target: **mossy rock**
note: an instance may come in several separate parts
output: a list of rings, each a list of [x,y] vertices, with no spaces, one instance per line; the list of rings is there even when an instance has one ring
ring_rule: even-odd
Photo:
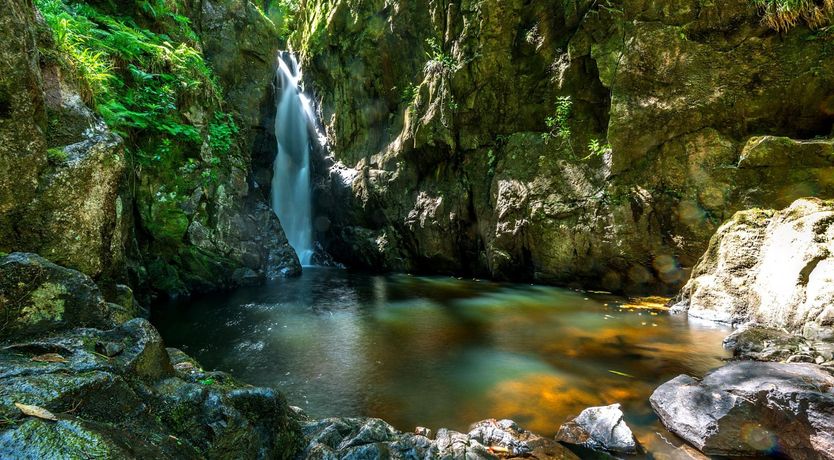
[[[0,325],[0,341],[16,339],[58,330],[84,326],[91,327],[109,327],[113,325],[104,299],[95,283],[87,276],[77,271],[59,266],[35,254],[14,253],[0,259],[0,316],[5,322]]]

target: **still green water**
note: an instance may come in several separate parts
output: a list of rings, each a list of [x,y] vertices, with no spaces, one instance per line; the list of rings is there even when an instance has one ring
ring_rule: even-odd
[[[313,416],[371,416],[383,418],[399,429],[412,430],[415,426],[444,427],[465,431],[471,423],[488,418],[509,418],[539,434],[553,436],[565,419],[590,406],[622,403],[627,420],[641,440],[655,451],[671,436],[660,428],[647,400],[656,386],[682,373],[701,376],[728,357],[720,345],[729,330],[711,323],[695,323],[662,311],[629,307],[623,299],[550,287],[404,275],[380,276],[312,268],[299,278],[275,281],[268,285],[158,306],[154,319],[168,345],[180,348],[197,358],[206,368],[227,371],[250,384],[276,387],[285,393],[289,401]]]

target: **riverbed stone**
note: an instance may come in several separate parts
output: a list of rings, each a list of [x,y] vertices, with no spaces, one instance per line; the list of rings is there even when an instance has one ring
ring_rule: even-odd
[[[834,459],[834,374],[822,367],[811,364],[788,364],[742,361],[728,364],[709,373],[701,380],[685,375],[681,375],[659,387],[650,398],[652,406],[665,427],[708,455],[746,456],[778,452],[796,459]]]
[[[576,417],[561,426],[556,436],[558,441],[597,450],[603,450],[615,453],[626,454],[636,454],[639,450],[639,444],[624,419],[619,403],[607,406],[586,408]]]

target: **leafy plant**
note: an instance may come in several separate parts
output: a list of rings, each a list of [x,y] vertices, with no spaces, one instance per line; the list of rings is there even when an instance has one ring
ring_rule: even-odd
[[[287,39],[293,28],[293,26],[300,11],[301,5],[301,0],[265,0],[263,3],[263,13],[277,26],[283,39]]]
[[[545,119],[545,124],[550,131],[543,133],[543,139],[548,140],[552,138],[557,138],[566,141],[570,141],[571,135],[571,130],[569,125],[569,121],[572,115],[573,107],[572,97],[568,96],[557,98],[553,115],[549,116]]]
[[[607,153],[611,151],[611,146],[607,143],[603,144],[596,138],[590,140],[587,147],[589,152],[587,156],[582,159],[586,160],[594,157],[602,157]]]
[[[418,87],[412,83],[409,83],[403,88],[400,94],[400,98],[401,102],[405,104],[410,105],[414,103],[418,94]]]
[[[491,178],[495,173],[495,169],[497,165],[497,158],[493,149],[489,149],[487,153],[487,157],[488,173]]]
[[[428,65],[436,65],[449,72],[455,72],[460,67],[460,63],[451,55],[445,52],[442,46],[438,40],[434,38],[429,38],[425,40],[428,47],[427,56],[429,57],[429,61]]]
[[[214,119],[208,126],[208,134],[209,144],[214,154],[227,155],[231,152],[236,137],[239,132],[239,129],[232,116],[222,112],[215,112]]]
[[[803,22],[812,28],[817,28],[832,24],[834,17],[834,0],[750,0],[762,11],[764,22],[773,29],[780,31],[787,31],[801,22]]]

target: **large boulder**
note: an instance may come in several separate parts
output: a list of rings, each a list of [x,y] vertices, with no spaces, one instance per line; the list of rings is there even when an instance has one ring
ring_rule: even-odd
[[[0,38],[9,45],[3,51],[0,71],[0,214],[0,251],[28,251],[40,253],[59,263],[79,270],[95,278],[117,277],[123,264],[123,248],[126,237],[123,214],[128,205],[120,195],[125,166],[122,140],[107,129],[85,104],[77,90],[53,59],[41,55],[39,50],[51,50],[55,47],[49,30],[36,15],[31,3],[14,0],[0,19]]]
[[[624,415],[618,403],[608,406],[588,408],[582,411],[580,415],[568,421],[561,426],[556,436],[557,441],[578,445],[590,449],[607,451],[622,454],[638,454],[639,444],[624,419]]]
[[[744,361],[732,363],[711,372],[700,381],[687,375],[681,375],[659,387],[650,397],[651,405],[667,428],[708,455],[743,456],[781,453],[797,460],[834,458],[834,375],[821,367],[809,364],[781,364]]]
[[[741,323],[753,321],[763,326],[788,329],[795,332],[812,331],[818,336],[834,327],[834,202],[815,199],[800,199],[784,210],[779,211],[755,209],[738,213],[721,227],[711,241],[708,250],[695,267],[691,278],[680,294],[676,308],[687,311],[690,316],[730,323]]]
[[[0,258],[0,332],[0,341],[17,339],[45,333],[79,327],[112,327],[111,313],[101,293],[96,285],[89,277],[78,271],[59,266],[35,254],[15,253]]]

